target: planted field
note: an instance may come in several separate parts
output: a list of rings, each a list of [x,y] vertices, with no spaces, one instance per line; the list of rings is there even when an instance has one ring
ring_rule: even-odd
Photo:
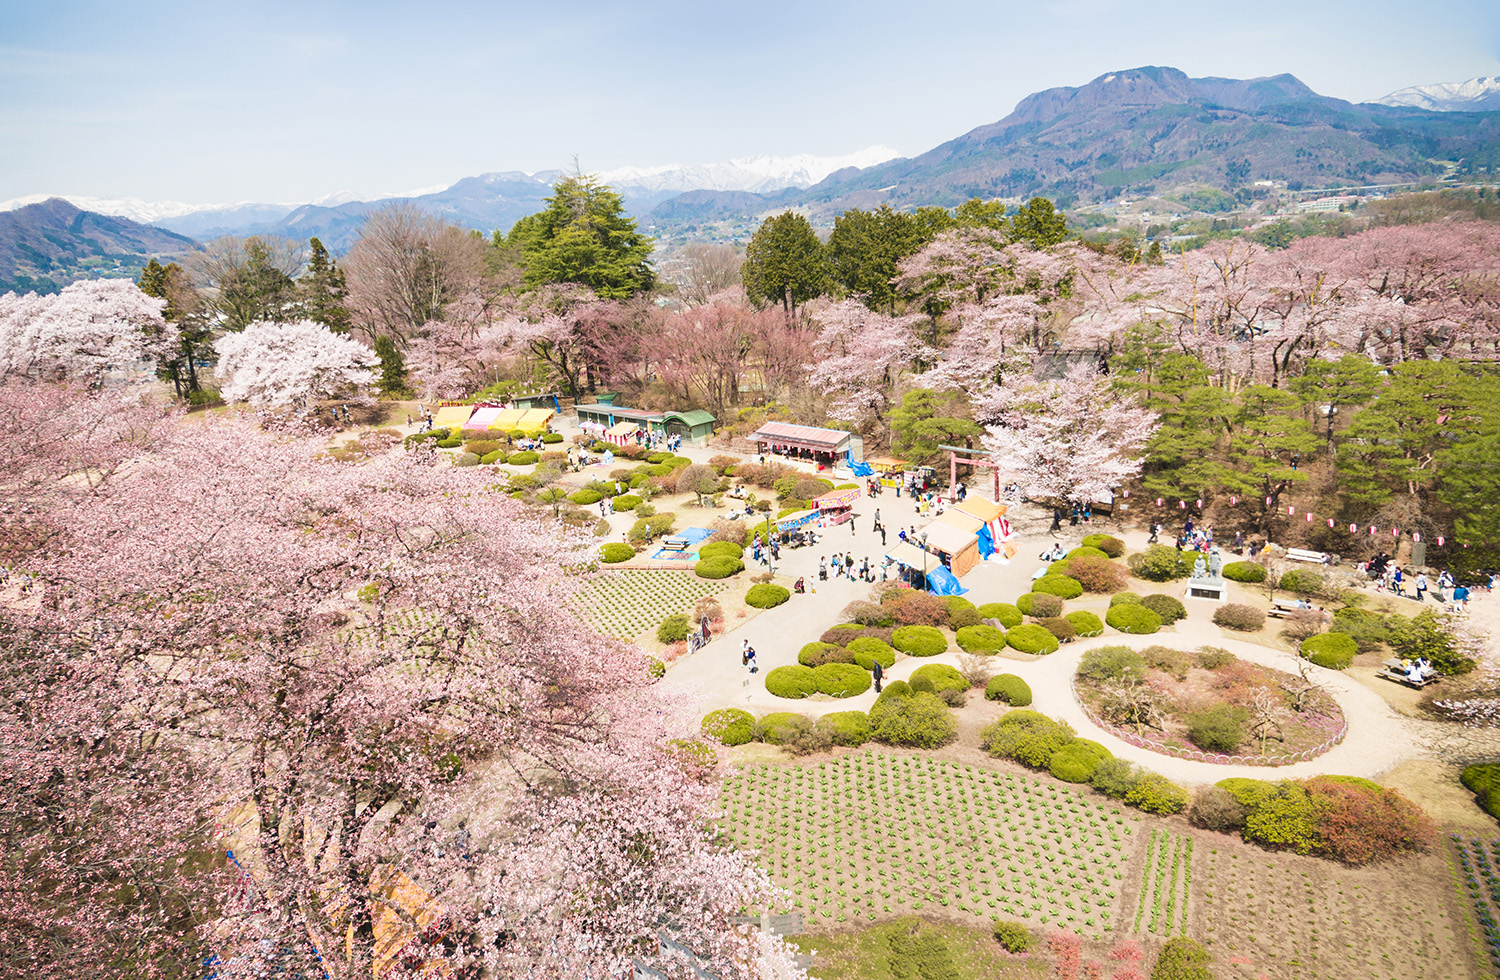
[[[1442,857],[1430,854],[1363,869],[1350,869],[1315,858],[1267,852],[1218,836],[1200,840],[1192,862],[1193,888],[1189,935],[1202,941],[1213,956],[1215,975],[1222,980],[1312,980],[1467,980],[1481,976],[1473,972],[1469,930]]]
[[[659,570],[621,570],[602,573],[583,590],[578,597],[584,615],[593,627],[603,633],[625,639],[633,639],[648,629],[654,629],[666,616],[687,611],[702,597],[719,593],[728,587],[723,581],[701,579],[687,571]]]
[[[1138,818],[1086,799],[1076,790],[1032,777],[919,757],[866,753],[806,767],[762,765],[745,770],[724,784],[725,830],[740,848],[755,852],[776,881],[793,892],[813,931],[838,922],[865,922],[915,913],[987,922],[996,917],[1098,937],[1116,929],[1125,867],[1137,845]]]
[[[1191,863],[1194,841],[1191,836],[1174,834],[1166,830],[1155,830],[1147,844],[1147,855],[1133,924],[1134,932],[1144,930],[1165,940],[1173,936],[1174,922],[1178,935],[1185,936],[1187,932],[1187,915],[1191,881]]]
[[[1500,976],[1500,925],[1497,925],[1495,911],[1500,908],[1500,875],[1496,871],[1496,865],[1500,863],[1500,838],[1487,844],[1478,837],[1467,843],[1456,833],[1453,840],[1465,896],[1474,910],[1474,918],[1482,932],[1482,937],[1474,936],[1481,948],[1480,955],[1488,961],[1494,975]]]

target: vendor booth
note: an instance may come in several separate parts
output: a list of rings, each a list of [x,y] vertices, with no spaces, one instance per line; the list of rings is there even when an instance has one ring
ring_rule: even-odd
[[[852,505],[860,495],[860,489],[851,489],[831,491],[818,497],[811,502],[823,519],[822,523],[826,526],[841,524],[853,519]]]
[[[469,405],[448,405],[440,408],[433,418],[434,428],[446,428],[455,433],[459,432],[466,426],[474,408]]]
[[[1016,554],[1016,545],[1008,543],[1014,532],[1006,515],[1008,507],[977,495],[969,495],[966,499],[958,503],[950,513],[958,513],[972,517],[982,522],[983,528],[977,532],[980,555],[986,559],[997,553],[1007,560]]]
[[[941,563],[950,569],[953,575],[960,578],[973,568],[980,559],[976,532],[959,527],[939,519],[918,530],[918,536],[926,535],[925,542],[927,550],[938,558]]]
[[[701,410],[658,412],[631,408],[602,402],[575,406],[580,426],[586,433],[591,425],[598,425],[604,431],[622,422],[631,422],[644,432],[663,437],[678,435],[686,445],[708,446],[716,419],[711,413]]]
[[[519,428],[518,423],[525,412],[521,409],[510,408],[502,411],[497,418],[492,427],[508,433]]]
[[[812,523],[820,516],[818,510],[800,510],[776,519],[776,526],[779,531],[791,531]]]
[[[515,427],[532,436],[536,436],[549,431],[553,412],[546,408],[537,408],[524,410]]]
[[[857,434],[838,430],[780,422],[766,422],[751,437],[761,452],[772,453],[815,462],[820,468],[861,461],[863,454],[862,440]]]
[[[901,476],[908,463],[904,460],[888,456],[881,456],[866,460],[882,487],[893,488],[901,484]]]
[[[606,441],[615,445],[623,446],[635,442],[639,428],[635,422],[623,421],[611,426],[604,431],[603,436]]]
[[[473,412],[465,424],[465,430],[487,431],[492,427],[502,411],[501,406],[479,405]]]

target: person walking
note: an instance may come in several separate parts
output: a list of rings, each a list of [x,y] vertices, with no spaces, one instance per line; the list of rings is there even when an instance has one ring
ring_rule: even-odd
[[[883,668],[879,660],[875,659],[872,665],[872,672],[875,690],[877,694],[882,691]]]
[[[818,572],[820,581],[827,581],[828,577],[828,572],[826,558],[821,556],[820,555],[819,564],[819,570]]]
[[[1425,600],[1425,594],[1429,587],[1428,581],[1424,573],[1419,572],[1414,581],[1414,586],[1416,594],[1416,600],[1420,602]]]
[[[1050,532],[1056,534],[1060,531],[1063,514],[1062,509],[1053,507],[1052,520]],[[1156,541],[1153,535],[1152,542]]]
[[[748,668],[751,674],[757,673],[758,669],[756,659],[756,652],[753,646],[748,646],[742,660]]]
[[[708,617],[706,615],[700,620],[701,634],[701,641],[700,646],[705,645],[711,640],[711,630]]]
[[[882,549],[886,546],[886,530],[882,524],[879,529]]]
[[[856,531],[855,524],[852,513],[848,522],[850,528],[851,536],[854,536]]]

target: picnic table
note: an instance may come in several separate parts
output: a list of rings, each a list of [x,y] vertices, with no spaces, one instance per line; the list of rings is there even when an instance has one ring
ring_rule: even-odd
[[[1420,689],[1439,680],[1439,675],[1431,674],[1419,680],[1411,677],[1402,661],[1398,658],[1393,657],[1385,661],[1377,672],[1377,676],[1417,689]]]
[[[1268,614],[1271,618],[1285,618],[1297,612],[1312,611],[1310,605],[1299,605],[1297,600],[1274,600]]]
[[[1309,562],[1324,564],[1330,563],[1328,554],[1322,552],[1305,549],[1292,548],[1287,550],[1286,557],[1290,560]]]

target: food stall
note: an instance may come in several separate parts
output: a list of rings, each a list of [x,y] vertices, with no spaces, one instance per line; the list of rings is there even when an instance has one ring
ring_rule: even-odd
[[[950,569],[953,575],[960,578],[974,567],[980,559],[976,532],[939,519],[918,530],[919,541],[924,541],[928,552],[934,555],[939,562]]]
[[[862,492],[857,488],[835,490],[820,496],[811,502],[823,519],[821,523],[825,526],[831,526],[847,522],[853,519],[852,505]]]

